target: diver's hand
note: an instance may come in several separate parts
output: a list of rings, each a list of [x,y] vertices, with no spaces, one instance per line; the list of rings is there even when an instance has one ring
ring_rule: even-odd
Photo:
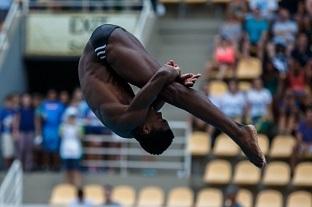
[[[165,79],[168,84],[173,82],[177,80],[179,78],[180,74],[180,68],[175,66],[172,66],[170,60],[169,62],[162,66],[157,72],[156,77],[163,79]]]
[[[193,87],[195,83],[198,79],[200,76],[201,78],[201,74],[196,74],[196,75],[192,73],[185,73],[187,74],[183,74],[178,78],[178,82],[179,82],[185,86],[191,88],[189,87]]]

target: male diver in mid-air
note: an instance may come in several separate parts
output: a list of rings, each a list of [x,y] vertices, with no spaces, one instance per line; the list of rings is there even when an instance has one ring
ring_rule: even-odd
[[[256,129],[250,125],[242,125],[235,122],[228,118],[209,101],[207,97],[191,88],[200,75],[195,75],[191,73],[181,75],[179,67],[172,60],[162,66],[147,52],[139,41],[131,34],[122,28],[116,25],[104,24],[96,29],[93,33],[84,50],[79,62],[79,77],[82,90],[87,102],[96,115],[104,125],[120,136],[126,138],[134,137],[146,151],[152,154],[160,154],[166,150],[170,145],[174,136],[167,122],[158,111],[166,102],[189,112],[207,123],[216,127],[225,133],[238,144],[249,160],[255,165],[260,168],[264,166],[266,162],[263,154],[258,145]],[[142,89],[136,94],[134,94],[129,84],[132,84]]]

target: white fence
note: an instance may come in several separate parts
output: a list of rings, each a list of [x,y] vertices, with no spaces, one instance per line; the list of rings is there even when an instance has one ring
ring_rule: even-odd
[[[9,170],[2,183],[0,187],[0,207],[18,207],[22,206],[23,190],[23,173],[21,164],[17,159],[12,165]]]
[[[190,154],[187,150],[187,140],[190,135],[190,127],[187,122],[176,121],[172,122],[168,122],[175,135],[172,145],[160,156],[151,156],[143,150],[135,139],[125,139],[114,136],[90,135],[85,138],[85,144],[87,147],[84,148],[84,157],[83,166],[85,167],[99,169],[112,169],[119,170],[121,175],[126,175],[134,170],[148,169],[162,173],[164,171],[175,174],[180,177],[188,177],[190,173],[191,158]],[[88,145],[88,143],[96,143],[92,146]]]

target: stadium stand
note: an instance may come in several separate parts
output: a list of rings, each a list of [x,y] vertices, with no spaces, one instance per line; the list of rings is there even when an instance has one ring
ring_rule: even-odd
[[[189,140],[188,147],[189,152],[193,155],[191,156],[207,156],[210,150],[210,139],[207,134],[208,133],[200,132],[194,132]]]
[[[90,185],[86,185],[83,190],[84,190],[85,196],[86,199],[92,201],[93,204],[95,205],[99,205],[103,204],[105,200],[103,187],[101,185],[95,184],[88,184]]]
[[[140,190],[138,197],[137,206],[140,207],[144,207],[148,206],[155,207],[160,207],[164,205],[165,201],[165,196],[163,191],[160,187],[152,186],[147,186]]]
[[[218,189],[202,189],[197,193],[196,204],[195,202],[195,207],[199,207],[214,206],[222,206],[223,202],[223,196],[222,192]]]
[[[220,184],[225,185],[229,183],[231,178],[232,173],[230,164],[228,161],[222,160],[213,160],[207,164],[205,172],[203,179],[205,183],[210,184]]]
[[[50,204],[53,205],[67,205],[71,203],[76,197],[76,187],[72,185],[68,184],[60,184],[53,188],[52,194],[50,200]]]
[[[273,190],[264,190],[259,193],[256,199],[256,202],[255,207],[282,207],[283,205],[282,195],[280,192]]]
[[[221,134],[216,138],[216,142],[214,147],[213,152],[214,155],[222,157],[223,156],[228,157],[232,157],[238,155],[239,151],[239,149],[237,145],[226,135],[225,134]]]
[[[270,162],[267,166],[264,172],[263,183],[264,185],[283,186],[287,185],[289,183],[290,177],[290,171],[289,167],[286,163],[282,162]]]
[[[295,169],[293,181],[293,185],[296,186],[310,186],[311,188],[312,182],[312,177],[310,176],[312,172],[312,166],[311,162],[305,162],[298,164]]]
[[[294,207],[299,206],[304,207],[308,207],[312,206],[312,196],[310,192],[301,191],[297,191],[292,193],[288,197],[286,206],[289,207]]]
[[[261,171],[255,167],[248,161],[242,161],[235,165],[234,175],[233,177],[233,181],[235,184],[242,185],[255,185],[259,183],[261,176]]]
[[[136,193],[134,189],[130,186],[118,186],[113,189],[112,196],[113,200],[119,203],[123,206],[127,206],[130,207],[134,206],[136,197]]]
[[[242,189],[238,192],[237,199],[239,202],[240,203],[245,207],[252,207],[253,205],[253,197],[252,193],[248,190],[244,189]]]
[[[178,187],[171,190],[168,195],[167,202],[167,207],[187,207],[192,205],[193,204],[194,196],[193,192],[189,188],[183,187]]]

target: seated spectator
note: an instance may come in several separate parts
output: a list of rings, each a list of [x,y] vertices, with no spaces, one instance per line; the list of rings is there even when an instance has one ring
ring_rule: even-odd
[[[243,21],[248,10],[248,7],[245,0],[231,0],[228,6],[227,13],[229,15],[234,15],[238,20],[242,22]]]
[[[222,25],[219,33],[221,37],[224,37],[229,40],[234,44],[239,44],[240,40],[241,41],[243,33],[241,23],[233,14],[228,14],[226,19],[225,21]]]
[[[221,110],[222,111],[229,117],[238,121],[241,122],[244,116],[245,116],[246,108],[246,101],[245,97],[241,91],[240,93],[238,86],[238,82],[235,80],[231,80],[228,84],[228,92],[227,92],[222,96],[220,98],[219,106]]]
[[[270,93],[267,89],[263,88],[263,84],[261,79],[258,78],[253,81],[253,88],[247,92],[247,97],[249,116],[253,124],[255,124],[261,120],[259,119],[270,119],[271,113],[271,111],[272,97]]]
[[[287,49],[288,53],[289,52],[291,51],[293,47],[295,42],[295,38],[298,31],[298,27],[296,22],[290,19],[290,17],[289,12],[285,9],[280,9],[278,13],[278,17],[277,18],[273,23],[272,27],[273,39],[273,45],[275,45],[279,44],[284,45]],[[272,53],[271,50],[270,53]]]
[[[84,192],[82,188],[78,188],[77,191],[76,198],[77,196],[76,200],[75,200],[71,203],[70,203],[69,207],[93,207],[94,205],[89,201],[85,199],[85,197]]]
[[[77,110],[71,109],[68,113],[68,117],[61,126],[60,129],[61,140],[60,155],[63,161],[64,166],[66,171],[66,180],[71,184],[76,186],[80,186],[81,184],[80,164],[80,160],[82,156],[82,148],[81,141],[83,130],[81,126],[77,121]]]
[[[33,145],[35,134],[35,111],[32,105],[32,99],[30,95],[26,93],[22,95],[21,104],[21,106],[16,116],[14,127],[14,134],[16,141],[16,151],[18,159],[20,160],[22,164],[25,171],[29,171],[32,170],[33,164]]]
[[[306,82],[306,76],[305,72],[298,61],[297,60],[293,60],[289,71],[287,75],[287,86],[293,91],[295,96],[299,99],[304,96],[305,92]]]
[[[252,10],[252,14],[247,17],[244,24],[245,33],[246,39],[245,37],[244,51],[244,55],[249,57],[249,50],[255,48],[256,53],[259,58],[262,59],[263,47],[266,40],[269,27],[269,21],[264,18],[261,15],[259,8],[256,8]]]
[[[291,53],[292,58],[299,62],[300,63],[302,67],[304,67],[312,57],[312,52],[309,41],[308,36],[304,33],[300,33],[297,38],[295,47],[294,48]]]
[[[285,46],[281,44],[276,44],[275,47],[274,51],[270,54],[274,55],[271,57],[274,68],[276,68],[279,72],[281,74],[285,75],[287,73],[288,69],[288,57],[287,53],[286,48]]]
[[[307,9],[306,5],[304,1],[300,1],[298,4],[298,8],[296,14],[294,15],[294,19],[295,19],[298,25],[298,29],[300,32],[304,32],[305,30],[305,23],[309,18],[310,20],[310,16],[307,10]]]
[[[0,114],[0,119],[1,139],[1,150],[4,161],[4,166],[7,170],[8,169],[13,161],[15,152],[14,149],[14,142],[12,132],[13,123],[14,117],[16,114],[16,112],[13,106],[13,96],[11,95],[7,95],[4,101],[4,107],[1,109]]]
[[[294,168],[294,167],[297,163],[299,158],[303,155],[312,155],[312,105],[306,109],[305,115],[305,119],[301,120],[296,131],[297,144],[294,148],[294,150],[291,163],[292,167],[293,170]]]
[[[285,93],[285,94],[279,105],[279,133],[284,134],[290,134],[294,131],[296,122],[297,118],[298,120],[299,112],[299,108],[296,102],[296,100],[294,94],[291,90],[287,90]]]
[[[231,76],[234,76],[234,72],[236,61],[237,53],[236,48],[231,40],[230,40],[223,36],[217,43],[215,47],[214,54],[214,62],[212,65],[208,66],[208,76],[214,76],[210,74],[213,70],[217,70],[217,75],[215,76],[219,79],[223,79],[227,72],[231,73]]]
[[[310,59],[306,65],[305,67],[306,77],[307,82],[307,86],[309,86],[309,90],[312,91],[312,59]]]
[[[261,16],[268,19],[272,19],[274,18],[274,14],[275,12],[278,8],[278,4],[277,0],[249,0],[249,7],[253,10],[257,8],[260,10],[261,14]]]
[[[238,202],[237,198],[238,188],[235,186],[230,186],[226,189],[225,194],[225,207],[242,207],[242,205]]]
[[[113,187],[110,185],[106,185],[104,186],[104,190],[105,196],[104,194],[105,200],[105,201],[103,205],[106,207],[120,207],[121,205],[117,202],[116,202],[112,199],[112,195]]]

